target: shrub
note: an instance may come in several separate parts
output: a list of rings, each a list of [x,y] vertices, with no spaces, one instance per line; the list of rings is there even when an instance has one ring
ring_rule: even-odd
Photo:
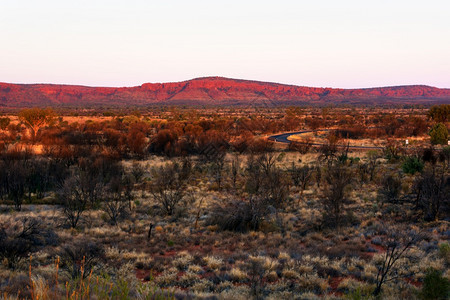
[[[0,129],[2,130],[6,130],[6,129],[10,123],[10,118],[6,117],[1,117],[0,120]]]
[[[26,258],[30,253],[34,252],[47,245],[53,245],[57,244],[57,237],[53,231],[44,227],[42,223],[38,219],[32,218],[22,218],[17,220],[13,220],[12,222],[6,222],[0,225],[0,256],[1,260],[7,259],[7,266],[12,269],[16,268],[18,263],[24,258]]]
[[[221,230],[225,230],[241,232],[245,232],[249,230],[258,230],[260,227],[262,219],[267,213],[267,204],[261,199],[255,197],[248,201],[242,200],[231,200],[223,204],[215,204],[212,208],[210,217],[208,221],[208,225],[218,225]]]
[[[385,158],[389,160],[390,161],[395,161],[399,159],[404,149],[403,148],[399,142],[392,140],[388,140],[383,150],[383,151]]]
[[[118,177],[114,177],[108,185],[106,189],[105,197],[102,208],[108,216],[111,224],[116,225],[120,219],[124,218],[127,214],[127,207],[129,208],[131,205],[131,200],[128,199],[127,194],[132,195],[131,193],[126,193],[125,183],[124,185],[126,175],[123,180],[121,175],[116,176]]]
[[[395,202],[398,200],[401,188],[401,184],[402,184],[401,180],[399,177],[392,174],[388,174],[383,178],[382,182],[382,186],[379,191],[383,201],[388,202]]]
[[[421,299],[448,299],[450,295],[450,282],[447,278],[443,277],[441,272],[433,269],[429,269],[426,274],[423,285],[423,287],[419,294]]]
[[[446,243],[442,243],[439,247],[439,255],[445,260],[447,264],[450,264],[450,244]]]
[[[446,145],[448,141],[448,130],[446,126],[442,123],[437,123],[439,124],[436,124],[430,129],[429,134],[431,139],[431,143],[434,144],[439,144]]]
[[[89,276],[94,267],[100,263],[103,259],[105,255],[105,252],[102,246],[100,246],[96,243],[91,241],[78,241],[74,243],[64,245],[60,254],[62,261],[63,265],[71,275],[73,279],[81,277],[85,277]]]
[[[292,162],[292,166],[289,171],[291,176],[292,181],[294,185],[299,187],[300,189],[300,195],[299,200],[301,200],[303,193],[307,186],[310,182],[312,178],[313,172],[313,168],[308,166],[298,167],[293,163]]]
[[[445,122],[449,120],[450,120],[450,105],[448,104],[443,104],[441,105],[437,105],[433,106],[429,109],[428,116],[432,119],[437,122]]]
[[[252,156],[249,157],[246,168],[246,177],[245,188],[247,192],[260,200],[277,208],[283,206],[288,196],[288,181],[283,171],[276,166],[276,156],[273,154],[267,153],[258,156],[256,159]]]
[[[407,174],[414,174],[417,172],[422,172],[424,165],[423,161],[416,157],[408,157],[403,164],[402,167],[403,172]]]

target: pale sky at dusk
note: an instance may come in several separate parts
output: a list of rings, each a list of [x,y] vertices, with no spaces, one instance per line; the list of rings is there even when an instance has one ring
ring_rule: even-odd
[[[450,0],[411,1],[319,0],[238,1],[184,0],[139,1],[91,0],[0,0],[0,82],[27,83],[58,83],[100,86],[133,86],[148,82],[180,81],[205,76],[220,76],[276,82],[308,86],[352,88],[412,84],[423,84],[450,88]]]

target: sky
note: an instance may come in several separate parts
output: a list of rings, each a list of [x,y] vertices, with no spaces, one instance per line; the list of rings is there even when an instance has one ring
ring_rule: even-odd
[[[450,88],[450,0],[377,0],[279,0],[275,1],[231,0],[224,1],[204,0],[75,0],[0,0],[0,82],[23,83],[55,83],[97,86],[135,86],[147,82],[170,82],[208,76],[219,76],[275,82],[305,86],[348,88],[419,84]]]

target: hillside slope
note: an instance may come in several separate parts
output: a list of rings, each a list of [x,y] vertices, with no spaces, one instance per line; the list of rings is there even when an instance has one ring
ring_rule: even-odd
[[[238,105],[255,104],[267,105],[280,104],[319,104],[334,103],[338,104],[349,103],[357,104],[372,103],[430,103],[441,102],[450,103],[450,89],[441,89],[433,87],[420,85],[387,87],[360,89],[343,89],[307,87],[255,81],[231,79],[219,77],[206,77],[181,82],[167,83],[148,83],[134,87],[93,87],[69,85],[39,84],[20,84],[0,83],[0,106],[13,107],[36,106],[71,105],[115,105],[174,104]]]

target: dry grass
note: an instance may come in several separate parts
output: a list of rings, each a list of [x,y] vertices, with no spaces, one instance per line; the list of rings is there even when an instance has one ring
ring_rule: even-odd
[[[217,226],[207,226],[210,204],[226,200],[232,192],[207,190],[211,178],[201,177],[192,188],[194,199],[187,204],[185,214],[174,217],[166,216],[160,213],[154,200],[141,192],[136,193],[138,201],[128,219],[113,227],[102,219],[102,211],[89,209],[77,230],[64,229],[61,210],[51,206],[25,206],[22,212],[0,213],[0,222],[10,222],[15,218],[24,216],[40,218],[55,228],[61,243],[77,240],[93,240],[104,245],[105,257],[102,268],[112,282],[120,282],[118,277],[127,278],[134,290],[143,281],[149,281],[156,287],[183,294],[189,293],[195,297],[215,296],[219,299],[253,299],[252,281],[261,275],[265,299],[332,299],[359,290],[367,291],[372,288],[378,271],[377,265],[383,257],[383,247],[371,243],[371,239],[378,236],[376,230],[382,216],[377,207],[377,186],[373,183],[355,185],[355,190],[350,193],[352,202],[347,208],[354,212],[360,221],[358,226],[349,226],[337,231],[319,228],[322,217],[320,195],[322,187],[311,185],[304,191],[303,200],[298,202],[298,190],[291,186],[288,205],[277,212],[284,232],[278,227],[273,231],[253,231],[242,233],[220,231]],[[386,295],[393,298],[412,294],[422,282],[428,267],[444,271],[444,276],[450,277],[446,264],[449,259],[439,255],[438,247],[423,248],[419,245],[411,250],[408,256],[399,260],[397,273],[409,279],[386,284]],[[55,276],[52,261],[59,248],[46,249],[33,255],[33,281],[39,295],[48,294],[49,282]],[[449,224],[444,221],[428,225],[432,233],[426,243],[439,245],[448,241]],[[317,160],[318,154],[303,155],[287,152],[277,163],[281,168],[288,169],[292,163],[310,164]],[[28,281],[27,262],[13,272],[7,269],[5,265],[0,266],[1,282]],[[144,166],[156,166],[168,163],[168,159],[153,157],[149,160],[138,162]],[[262,267],[258,274],[248,268],[250,261]],[[154,224],[151,238],[147,241],[147,231],[150,223]],[[67,272],[60,271],[60,279],[71,280]],[[244,165],[247,157],[242,155],[241,160]],[[14,299],[11,293],[4,298]],[[200,217],[195,228],[197,213]],[[131,167],[131,162],[125,162],[127,167]],[[337,252],[342,253],[339,257],[333,255]]]

